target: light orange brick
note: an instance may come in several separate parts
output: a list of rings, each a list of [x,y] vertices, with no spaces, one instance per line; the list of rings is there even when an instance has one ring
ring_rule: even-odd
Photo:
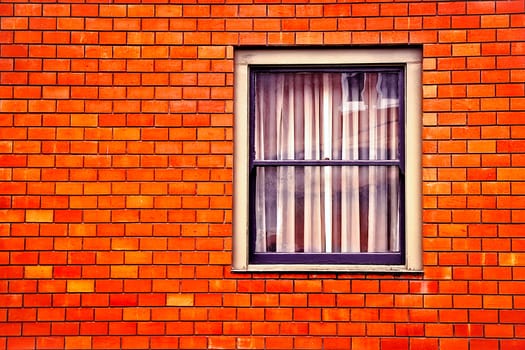
[[[54,215],[54,211],[52,210],[26,210],[26,222],[53,222]]]
[[[37,266],[25,266],[24,269],[24,278],[31,279],[52,278],[53,276],[53,266],[35,265]]]
[[[167,296],[166,305],[169,306],[177,306],[181,307],[188,306],[193,306],[195,301],[194,296],[193,294],[168,294]]]
[[[94,280],[88,280],[82,279],[84,280],[68,280],[67,283],[67,292],[72,293],[91,293],[95,291],[95,285]]]

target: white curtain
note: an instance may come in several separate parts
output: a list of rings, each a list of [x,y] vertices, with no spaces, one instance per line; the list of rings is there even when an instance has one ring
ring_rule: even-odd
[[[398,160],[399,97],[396,73],[382,72],[318,72],[298,73],[262,72],[256,74],[255,93],[255,133],[254,138],[255,160],[327,160]],[[399,251],[399,168],[395,165],[292,165],[272,166],[256,165],[255,204],[256,252],[307,252],[311,253],[354,252],[386,252]]]

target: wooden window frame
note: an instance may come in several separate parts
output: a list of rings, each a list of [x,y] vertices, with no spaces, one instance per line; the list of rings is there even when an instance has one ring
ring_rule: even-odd
[[[313,271],[317,272],[356,271],[412,272],[422,270],[421,254],[421,127],[421,53],[419,49],[408,48],[406,49],[347,49],[325,50],[321,49],[303,50],[280,50],[276,49],[260,50],[236,50],[235,56],[234,191],[233,224],[233,270],[242,272],[271,271]],[[252,142],[251,138],[253,89],[250,88],[253,71],[276,68],[293,70],[300,66],[316,70],[339,69],[344,66],[365,67],[369,69],[398,66],[403,70],[403,89],[404,101],[402,115],[401,135],[404,146],[400,159],[400,168],[405,177],[403,192],[404,202],[401,215],[405,222],[402,228],[402,256],[398,259],[391,259],[393,254],[383,260],[377,253],[361,253],[346,254],[343,260],[340,255],[334,253],[312,254],[295,254],[298,258],[293,258],[293,253],[284,255],[270,254],[261,259],[250,247],[250,216],[250,202],[254,195],[249,179],[254,166],[254,162],[251,153]],[[377,255],[378,261],[373,261],[373,254]]]

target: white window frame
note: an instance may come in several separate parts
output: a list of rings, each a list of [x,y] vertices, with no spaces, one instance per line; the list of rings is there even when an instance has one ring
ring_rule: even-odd
[[[421,77],[421,50],[417,48],[394,48],[352,49],[271,49],[249,50],[240,49],[235,51],[234,82],[235,95],[234,100],[234,120],[233,213],[233,257],[232,270],[238,272],[361,272],[418,272],[422,270],[422,243],[421,164],[421,122],[422,118],[421,107],[422,92]],[[405,66],[405,156],[405,206],[404,210],[405,222],[405,264],[401,265],[318,264],[250,264],[249,259],[249,139],[249,85],[251,65],[288,65],[292,67],[299,65],[348,65],[350,64],[362,65],[401,64]]]

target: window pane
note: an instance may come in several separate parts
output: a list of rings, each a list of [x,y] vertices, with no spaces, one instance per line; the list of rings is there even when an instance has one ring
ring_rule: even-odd
[[[256,160],[392,160],[399,159],[399,76],[398,72],[257,72],[255,78],[255,141],[254,148]]]
[[[399,234],[400,230],[400,201],[399,168],[395,166],[378,166],[368,167],[346,166],[313,166],[299,167],[284,166],[280,167],[260,167],[256,169],[255,227],[255,252],[310,253],[396,252],[400,250]]]

